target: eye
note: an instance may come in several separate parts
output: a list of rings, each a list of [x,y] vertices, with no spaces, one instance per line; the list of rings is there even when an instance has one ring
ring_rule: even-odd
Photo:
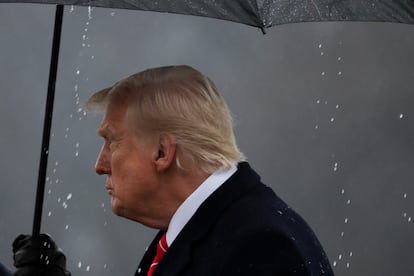
[[[105,140],[108,145],[111,145],[113,142],[114,141],[110,138],[105,137]]]

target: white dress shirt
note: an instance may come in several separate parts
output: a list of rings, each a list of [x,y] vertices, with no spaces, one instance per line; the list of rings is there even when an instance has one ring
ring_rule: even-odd
[[[182,203],[176,211],[172,218],[170,223],[166,234],[166,238],[168,246],[170,246],[180,232],[195,213],[201,204],[215,191],[228,179],[237,171],[237,167],[233,166],[231,169],[224,171],[219,171],[212,174]]]

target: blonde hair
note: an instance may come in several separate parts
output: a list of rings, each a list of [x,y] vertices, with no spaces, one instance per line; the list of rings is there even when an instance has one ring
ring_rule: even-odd
[[[196,166],[206,173],[212,173],[218,170],[227,169],[246,158],[238,149],[234,135],[230,110],[214,84],[209,78],[189,66],[182,65],[180,66],[169,66],[149,69],[130,76],[120,81],[113,86],[97,92],[87,100],[86,105],[87,109],[105,109],[108,103],[118,99],[125,99],[128,106],[127,119],[132,125],[141,131],[147,131],[157,133],[169,133],[175,136],[177,143],[177,151],[176,162],[179,168],[185,169],[189,166]],[[183,164],[180,160],[185,156],[185,160],[190,159],[193,164]]]

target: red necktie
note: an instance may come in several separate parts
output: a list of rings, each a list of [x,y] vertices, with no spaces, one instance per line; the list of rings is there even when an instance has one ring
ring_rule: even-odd
[[[147,276],[152,276],[152,275],[156,268],[158,264],[164,255],[168,248],[168,245],[166,239],[166,234],[164,234],[159,241],[157,245],[156,256],[155,256],[151,265],[148,272]]]

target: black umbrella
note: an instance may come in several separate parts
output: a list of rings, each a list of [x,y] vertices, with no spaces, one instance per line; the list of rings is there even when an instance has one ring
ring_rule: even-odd
[[[32,234],[37,236],[40,231],[47,166],[55,89],[64,5],[74,5],[143,10],[174,13],[208,17],[231,21],[258,27],[265,33],[265,29],[275,25],[304,22],[339,21],[366,21],[414,24],[414,1],[408,0],[304,0],[292,0],[288,1],[278,0],[186,0],[179,1],[165,0],[134,0],[113,1],[105,0],[82,0],[52,1],[40,0],[36,1],[24,0],[18,1],[0,0],[0,3],[8,3],[15,2],[53,4],[57,4],[56,11],[48,89],[39,170],[34,219]]]

